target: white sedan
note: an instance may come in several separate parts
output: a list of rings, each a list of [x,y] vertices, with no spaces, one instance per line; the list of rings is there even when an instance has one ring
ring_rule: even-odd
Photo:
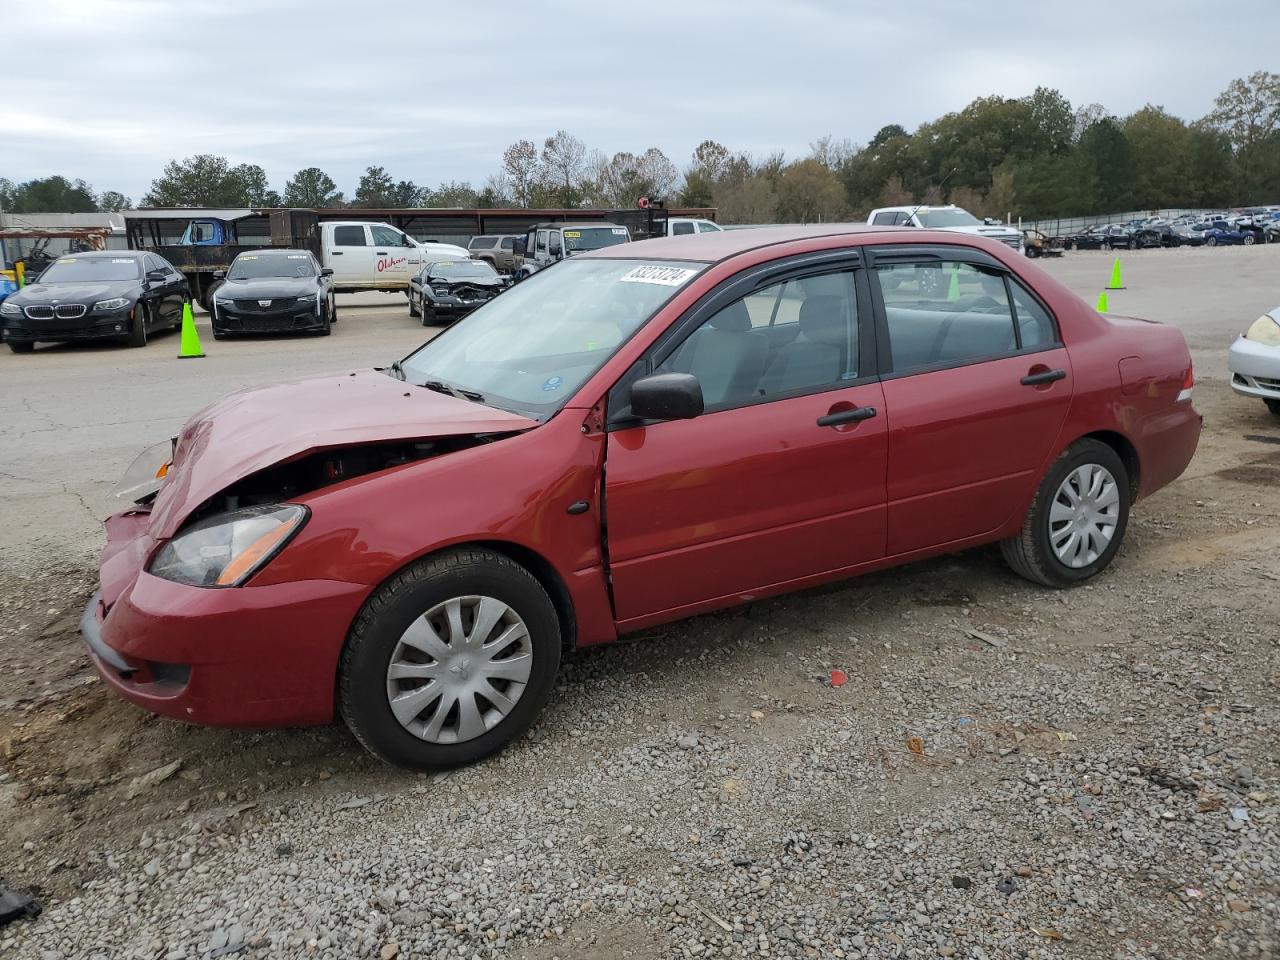
[[[1228,368],[1231,374],[1231,387],[1239,394],[1262,399],[1273,415],[1280,416],[1280,306],[1258,318],[1231,346],[1228,355]]]

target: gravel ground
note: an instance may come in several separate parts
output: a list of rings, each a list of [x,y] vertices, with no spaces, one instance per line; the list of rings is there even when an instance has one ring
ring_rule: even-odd
[[[401,957],[553,959],[706,957],[1131,958],[1273,957],[1280,953],[1280,567],[1280,431],[1259,404],[1241,402],[1214,378],[1196,386],[1207,433],[1185,478],[1134,510],[1125,546],[1110,573],[1072,592],[1047,592],[1014,578],[988,548],[663,628],[636,642],[569,658],[551,706],[531,735],[489,762],[443,775],[407,775],[366,758],[342,728],[255,732],[189,728],[148,717],[109,696],[88,672],[73,631],[93,570],[73,563],[34,574],[7,571],[0,607],[0,646],[12,666],[0,687],[0,877],[42,899],[44,915],[0,929],[0,955],[26,958]]]

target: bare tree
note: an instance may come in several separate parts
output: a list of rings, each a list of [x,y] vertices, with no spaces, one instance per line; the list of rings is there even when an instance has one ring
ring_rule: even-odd
[[[679,172],[674,163],[658,148],[650,147],[637,160],[636,165],[638,176],[645,189],[644,195],[665,200],[674,190],[679,179]]]
[[[587,149],[583,142],[564,130],[558,130],[554,136],[546,138],[541,154],[542,171],[548,185],[558,197],[562,206],[574,206],[581,202]]]
[[[507,148],[503,155],[503,170],[510,180],[512,197],[518,206],[529,206],[540,173],[538,151],[534,144],[527,140],[520,140]]]
[[[811,157],[830,170],[835,170],[842,166],[845,162],[859,152],[859,147],[847,138],[839,140],[830,135],[825,135],[810,144]]]

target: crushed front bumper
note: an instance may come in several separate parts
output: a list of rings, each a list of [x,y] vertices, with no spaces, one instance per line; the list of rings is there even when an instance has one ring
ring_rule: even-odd
[[[324,724],[332,719],[337,662],[348,628],[370,589],[365,585],[323,579],[255,587],[207,588],[178,584],[149,575],[143,568],[151,542],[139,523],[109,523],[102,565],[103,588],[90,601],[81,620],[81,631],[93,664],[106,684],[122,697],[156,714],[196,724],[261,727]],[[119,542],[123,536],[146,544]]]

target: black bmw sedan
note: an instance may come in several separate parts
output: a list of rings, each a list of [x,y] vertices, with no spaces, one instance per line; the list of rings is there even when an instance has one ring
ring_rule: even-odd
[[[225,273],[214,273],[221,281],[212,291],[212,328],[215,339],[223,339],[232,334],[308,332],[326,336],[337,318],[331,268],[322,268],[310,251],[290,249],[265,249],[239,254]]]
[[[6,298],[0,306],[0,326],[13,353],[30,353],[36,343],[109,338],[120,338],[132,346],[145,346],[150,333],[158,329],[181,327],[183,306],[190,298],[187,280],[159,255],[137,251],[98,251],[65,255],[54,260],[34,282]]]
[[[511,277],[499,274],[485,261],[460,259],[428,263],[417,276],[411,278],[408,292],[410,316],[420,316],[424,326],[460,318],[499,294],[511,284]]]

